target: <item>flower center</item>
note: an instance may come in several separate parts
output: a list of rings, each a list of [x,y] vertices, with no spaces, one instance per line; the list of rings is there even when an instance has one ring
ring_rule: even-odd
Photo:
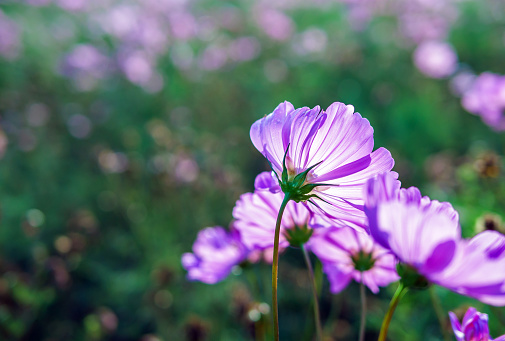
[[[296,247],[300,247],[307,242],[313,233],[312,229],[308,228],[307,224],[306,224],[302,226],[294,225],[294,227],[289,229],[285,229],[284,232],[286,239],[290,244],[291,246]]]
[[[364,252],[362,249],[358,252],[351,256],[355,269],[361,272],[367,271],[373,268],[375,261],[372,254],[370,253]]]
[[[401,263],[397,263],[397,272],[401,279],[401,280],[406,287],[417,289],[426,289],[431,285],[429,281],[423,276],[418,273],[416,269],[409,265]]]

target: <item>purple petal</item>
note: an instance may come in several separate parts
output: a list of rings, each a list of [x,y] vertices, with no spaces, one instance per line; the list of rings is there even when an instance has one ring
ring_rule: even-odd
[[[488,255],[488,257],[495,259],[505,256],[505,235],[502,234],[496,231],[483,231],[470,240],[470,244],[474,245]]]
[[[360,172],[364,170],[370,166],[371,160],[370,155],[365,155],[364,157],[342,166],[321,176],[317,177],[317,181],[323,183],[326,181],[331,180],[337,179],[348,176],[355,173]]]
[[[259,174],[258,174],[255,179],[254,186],[256,190],[267,190],[273,193],[277,193],[281,190],[278,181],[275,177],[275,175],[271,172],[263,172]]]
[[[456,242],[453,240],[449,240],[436,246],[432,253],[428,258],[420,270],[423,273],[433,273],[441,271],[448,266],[453,259],[456,247]]]
[[[352,278],[350,273],[344,271],[336,266],[332,265],[322,269],[327,275],[328,279],[330,283],[330,290],[333,294],[337,294],[346,288],[350,282]]]
[[[462,330],[461,326],[457,317],[453,312],[449,312],[450,320],[452,328],[456,337],[457,341],[465,341],[465,336]]]

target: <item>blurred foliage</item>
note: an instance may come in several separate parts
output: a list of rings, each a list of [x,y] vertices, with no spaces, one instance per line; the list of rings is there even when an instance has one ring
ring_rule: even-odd
[[[121,50],[121,43],[111,35],[97,36],[93,23],[77,12],[65,11],[53,5],[38,7],[25,4],[0,2],[0,10],[23,29],[17,57],[0,58],[0,140],[9,142],[5,150],[0,141],[1,216],[0,243],[0,339],[5,340],[253,340],[271,329],[268,312],[270,269],[268,264],[254,264],[215,286],[188,282],[179,261],[182,253],[189,251],[198,230],[206,226],[229,225],[233,206],[240,194],[252,190],[254,176],[269,167],[249,141],[249,126],[285,99],[297,107],[321,105],[324,109],[335,100],[352,104],[375,128],[375,143],[392,151],[403,186],[418,186],[425,195],[452,202],[460,213],[464,236],[471,237],[488,212],[505,219],[504,138],[463,110],[447,79],[426,79],[413,65],[411,56],[416,44],[400,37],[396,17],[377,14],[357,30],[343,4],[287,9],[299,33],[315,27],[326,34],[326,49],[312,53],[296,53],[296,42],[276,42],[247,21],[241,31],[226,31],[227,38],[250,34],[260,43],[261,52],[249,61],[225,64],[216,71],[177,67],[168,53],[158,57],[156,69],[164,81],[159,90],[132,83],[120,72],[112,72],[83,90],[76,79],[61,71],[62,56],[77,44],[93,44],[110,53]],[[458,3],[459,17],[452,23],[448,39],[458,52],[462,67],[505,74],[504,16],[498,1]],[[279,284],[281,334],[287,340],[311,340],[313,335],[309,285],[300,251],[292,249],[281,257]],[[392,340],[443,340],[428,292],[411,292],[403,298],[389,331]],[[356,340],[359,321],[358,285],[353,284],[340,296],[330,296],[326,280],[320,275],[322,316],[326,335],[332,340]],[[474,301],[436,287],[445,312],[472,305],[489,314],[493,336],[504,334],[505,310],[491,310]],[[376,338],[393,286],[370,298],[367,339]],[[194,12],[212,16],[218,4],[206,2],[194,5]],[[246,16],[251,3],[225,4]],[[203,51],[205,43],[195,40],[187,43],[195,51]],[[58,41],[55,33],[71,30],[69,37]]]

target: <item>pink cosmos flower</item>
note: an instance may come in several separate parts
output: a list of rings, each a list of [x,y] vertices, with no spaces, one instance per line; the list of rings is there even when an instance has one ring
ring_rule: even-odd
[[[416,66],[422,73],[429,77],[436,78],[443,78],[451,75],[457,69],[458,58],[454,48],[448,43],[437,41],[425,41],[418,46],[414,53],[413,59]]]
[[[496,131],[505,131],[505,76],[491,73],[489,72],[485,72],[478,76],[470,87],[465,93],[462,99],[462,104],[465,109],[471,113],[481,116],[481,119],[488,125]]]
[[[264,188],[268,189],[278,187],[271,175],[267,172],[263,172],[258,175],[255,181],[255,187],[258,189],[253,193],[246,193],[241,196],[233,210],[233,216],[236,220],[233,225],[241,234],[244,244],[250,249],[257,249],[262,250],[274,247],[274,238],[277,215],[283,199],[283,194],[279,192],[264,190]],[[303,204],[290,201],[285,209],[281,223],[279,245],[282,250],[290,245],[290,237],[297,238],[300,233],[307,238],[313,233],[308,230],[308,225],[310,213]]]
[[[467,311],[464,316],[461,325],[456,316],[453,312],[449,312],[452,327],[457,341],[493,341],[489,334],[488,319],[488,314],[478,312],[475,308],[471,307]],[[495,338],[494,341],[505,341],[505,335]]]
[[[363,187],[367,179],[379,173],[390,171],[394,164],[391,154],[384,147],[374,151],[373,130],[368,120],[363,118],[359,113],[355,113],[353,106],[335,102],[322,112],[318,106],[312,109],[306,107],[295,109],[291,103],[283,102],[272,113],[257,121],[251,127],[250,134],[253,144],[269,161],[284,193],[290,192],[291,198],[296,201],[308,201],[313,204],[313,208],[322,212],[340,226],[349,225],[356,228],[366,228],[366,218],[363,212]]]
[[[248,250],[243,244],[237,231],[232,231],[228,232],[223,228],[218,226],[216,227],[209,227],[200,231],[193,246],[193,253],[184,253],[181,260],[183,266],[188,272],[187,276],[189,280],[197,280],[209,284],[217,283],[227,277],[234,267],[244,261],[248,255]]]
[[[437,284],[464,295],[470,296],[492,305],[505,305],[505,272],[495,269],[505,269],[505,236],[498,233],[483,232],[470,240],[461,239],[460,227],[457,213],[449,203],[442,203],[422,196],[417,188],[399,189],[396,180],[389,174],[381,174],[377,178],[368,180],[365,211],[369,220],[371,234],[376,241],[395,255],[402,265],[399,272],[403,282],[407,281],[406,277],[415,278]]]
[[[323,265],[323,271],[327,274],[330,284],[330,289],[333,293],[337,293],[343,290],[353,278],[356,282],[363,282],[372,292],[377,293],[379,290],[379,286],[385,286],[400,279],[396,271],[396,259],[391,253],[376,243],[370,236],[349,227],[335,228],[337,227],[331,227],[326,229],[318,229],[310,239],[308,243],[308,247],[321,261]]]

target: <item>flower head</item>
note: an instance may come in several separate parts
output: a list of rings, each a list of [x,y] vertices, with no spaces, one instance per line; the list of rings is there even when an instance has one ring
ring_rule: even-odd
[[[437,41],[425,41],[419,45],[414,53],[413,59],[416,66],[423,74],[433,78],[443,78],[451,75],[457,69],[457,55],[453,47],[448,43]]]
[[[474,81],[470,88],[465,93],[462,99],[462,104],[465,109],[471,113],[481,116],[482,120],[494,130],[501,131],[505,130],[505,76],[486,72],[478,76]]]
[[[422,196],[417,188],[397,189],[398,185],[388,174],[383,174],[374,179],[370,179],[367,187],[366,212],[369,219],[371,234],[376,241],[395,255],[400,262],[399,273],[405,284],[412,285],[434,283],[445,287],[461,294],[476,298],[486,303],[496,305],[505,305],[505,273],[494,269],[505,269],[505,236],[493,231],[486,231],[469,240],[461,239],[458,215],[449,203],[442,203]]]
[[[349,227],[335,228],[337,227],[331,227],[326,229],[318,229],[311,238],[308,243],[308,247],[321,261],[323,265],[323,270],[327,275],[330,282],[332,292],[337,293],[343,290],[353,278],[356,282],[363,282],[372,292],[377,293],[379,290],[379,286],[385,286],[400,279],[396,272],[396,259],[391,253],[373,241],[370,236]]]
[[[362,189],[367,179],[379,173],[391,170],[394,163],[389,151],[381,147],[374,152],[373,129],[367,119],[362,118],[360,114],[354,112],[353,106],[335,102],[322,112],[318,106],[312,109],[306,107],[295,109],[291,103],[283,102],[272,113],[257,121],[252,125],[250,134],[253,144],[268,160],[283,192],[296,202],[308,201],[314,204],[313,208],[322,212],[341,226],[349,225],[365,228],[366,220],[363,210],[363,198]]]
[[[233,267],[241,263],[248,255],[248,250],[242,242],[239,233],[236,231],[227,232],[224,228],[218,226],[216,227],[209,227],[200,231],[193,246],[193,253],[184,253],[181,260],[183,266],[188,272],[187,276],[189,280],[197,280],[209,284],[213,284],[222,280],[232,271]]]
[[[488,319],[488,314],[478,312],[475,308],[471,307],[467,311],[464,316],[461,325],[457,317],[453,312],[449,312],[452,327],[457,341],[493,341],[489,334]],[[504,335],[494,340],[495,341],[501,341],[505,340],[505,335]]]

